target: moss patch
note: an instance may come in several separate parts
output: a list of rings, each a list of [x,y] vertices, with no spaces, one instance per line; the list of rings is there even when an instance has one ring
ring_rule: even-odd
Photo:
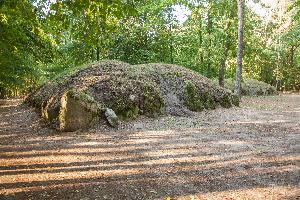
[[[209,109],[215,109],[216,107],[216,103],[212,95],[208,93],[204,93],[202,96],[202,97],[204,104],[204,108]]]
[[[112,104],[111,107],[116,113],[119,118],[123,120],[127,120],[136,118],[137,117],[139,113],[139,109],[138,105],[134,102],[131,102],[128,97],[121,96],[114,99]]]
[[[220,105],[225,108],[229,108],[232,107],[231,98],[229,94],[224,94],[220,101]]]
[[[118,110],[117,113],[118,117],[122,118],[120,119],[127,121],[125,120],[133,119],[137,118],[139,114],[139,107],[136,105],[132,105],[131,107],[129,106],[125,107],[121,110]]]
[[[185,98],[185,104],[190,110],[195,111],[202,111],[205,107],[205,103],[202,98],[198,94],[196,86],[191,82],[187,82],[185,86],[184,92]]]
[[[84,91],[78,91],[71,89],[64,94],[67,95],[67,96],[79,101],[82,106],[83,107],[88,111],[90,111],[94,113],[99,113],[99,114],[103,112],[104,111],[104,107],[100,104],[94,100],[95,99]]]
[[[240,100],[238,96],[233,94],[231,97],[231,101],[233,105],[238,106],[239,106],[239,104]]]
[[[143,113],[148,116],[152,116],[153,117],[162,113],[162,109],[164,106],[164,101],[160,94],[160,91],[156,88],[153,86],[149,84],[147,84],[144,86],[143,99],[142,109],[143,107]]]

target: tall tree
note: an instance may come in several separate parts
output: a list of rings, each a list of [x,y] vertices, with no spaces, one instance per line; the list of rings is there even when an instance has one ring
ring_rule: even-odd
[[[243,42],[244,22],[244,0],[237,0],[238,10],[238,43],[237,58],[236,75],[235,90],[235,94],[241,97],[241,87],[242,71],[243,53]]]
[[[207,64],[207,77],[211,78],[211,70],[212,72],[211,66],[211,62],[212,58],[211,53],[212,33],[212,28],[213,24],[212,19],[212,0],[208,0],[207,17],[207,25],[208,41],[208,47],[207,52],[208,50],[207,57],[208,57]]]
[[[224,53],[222,59],[221,57],[219,72],[219,86],[224,87],[225,72],[226,64],[226,63],[228,56],[230,45],[230,39],[231,41],[230,34],[230,28],[232,23],[233,17],[234,14],[233,9],[228,9],[229,11],[228,19],[227,20],[225,24],[225,28],[224,33],[225,31],[225,36]],[[228,7],[229,8],[233,6],[232,5],[229,0]]]

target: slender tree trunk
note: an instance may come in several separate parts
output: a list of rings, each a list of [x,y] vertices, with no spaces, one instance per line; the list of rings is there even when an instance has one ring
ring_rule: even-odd
[[[294,57],[295,47],[296,46],[292,45],[290,51],[290,65],[293,66],[294,66]]]
[[[169,11],[168,12],[169,31],[169,40],[170,44],[169,42],[170,54],[170,61],[172,65],[174,63],[173,52],[173,41],[172,26],[172,18],[171,14],[172,10],[171,7]]]
[[[93,62],[94,59],[94,49],[92,45],[91,50],[91,52],[90,57]]]
[[[202,14],[200,14],[199,26],[199,30],[198,34],[199,38],[199,47],[201,50],[200,52],[198,51],[200,53],[199,57],[200,55],[200,63],[201,69],[202,71],[203,61],[204,61],[203,54],[202,46],[203,44],[203,40],[202,25]]]
[[[208,5],[207,22],[208,41],[208,54],[207,58],[208,56],[207,71],[207,77],[211,78],[211,59],[212,61],[211,56],[211,38],[212,28],[211,9],[212,3],[211,5],[211,0],[209,0]]]
[[[98,44],[96,47],[96,60],[99,61],[100,59],[100,49]]]
[[[174,63],[173,48],[173,41],[172,28],[172,24],[170,24],[170,31],[169,29],[170,34],[169,32],[170,36],[169,34],[170,40],[170,61],[172,65]]]
[[[229,32],[230,26],[230,21],[228,21],[225,31],[226,33],[226,38],[224,50],[224,57],[221,59],[219,73],[219,86],[224,87],[225,71],[226,65],[226,61],[228,57],[228,55],[230,44],[230,36]]]
[[[243,17],[244,19],[243,13],[244,15],[244,0],[237,0],[238,10],[238,41],[237,60],[236,75],[235,90],[235,94],[239,96],[240,99],[241,97],[241,88],[242,70],[243,52],[243,37],[244,21]]]
[[[281,80],[280,71],[279,73],[280,67],[280,48],[281,44],[280,39],[278,39],[277,50],[277,58],[276,73],[276,90],[280,91],[281,90],[281,86],[280,84]]]
[[[173,49],[173,43],[172,34],[170,40],[171,40],[170,43],[170,52],[171,60],[171,64],[175,63],[174,62]]]
[[[202,65],[204,60],[203,55],[202,44],[203,46],[203,36],[201,28],[202,30],[202,18],[200,23],[199,38],[199,44],[201,49],[200,56],[200,64]]]

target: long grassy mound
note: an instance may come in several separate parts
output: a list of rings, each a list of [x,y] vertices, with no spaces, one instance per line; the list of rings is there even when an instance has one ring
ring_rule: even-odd
[[[278,93],[275,87],[267,83],[253,79],[244,79],[241,84],[241,91],[242,95],[249,96],[254,96],[273,95],[277,95]],[[233,92],[235,87],[235,83],[233,79],[225,79],[224,83],[224,87],[229,90]],[[218,80],[214,80],[214,82],[217,86],[218,84]]]
[[[81,69],[71,75],[65,75],[42,86],[27,97],[26,102],[40,110],[44,118],[52,124],[59,127],[60,131],[73,131],[84,128],[88,128],[91,124],[99,122],[99,119],[107,117],[106,109],[112,110],[120,120],[134,119],[140,115],[144,115],[154,117],[162,114],[179,115],[185,115],[194,111],[198,112],[204,109],[214,109],[218,106],[229,108],[234,105],[238,106],[239,102],[238,98],[229,91],[221,88],[216,85],[208,79],[190,70],[179,66],[166,64],[154,64],[132,65],[118,61],[104,61],[89,65]]]

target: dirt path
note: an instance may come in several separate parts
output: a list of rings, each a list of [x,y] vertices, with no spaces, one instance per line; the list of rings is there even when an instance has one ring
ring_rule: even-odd
[[[66,133],[58,133],[45,127],[33,110],[20,105],[20,101],[11,101],[5,105],[0,105],[0,199],[80,199],[84,200],[93,199],[165,199],[169,198],[174,199],[296,199],[300,197],[300,95],[284,95],[275,97],[260,97],[244,98],[241,108],[227,109],[218,109],[213,111],[199,113],[191,117],[162,117],[158,119],[144,119],[143,123],[139,121],[129,124],[124,124],[119,131],[114,130],[100,131],[98,126],[88,132]]]

